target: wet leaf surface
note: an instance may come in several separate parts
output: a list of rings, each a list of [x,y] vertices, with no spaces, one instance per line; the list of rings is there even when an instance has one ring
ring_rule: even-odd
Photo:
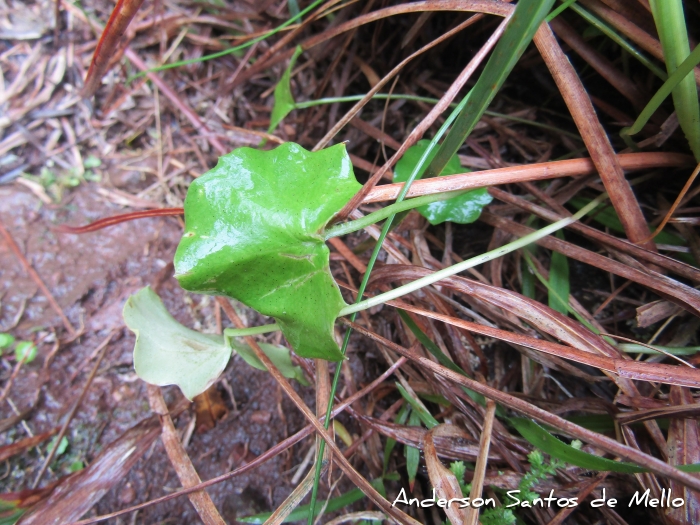
[[[271,151],[259,151],[248,148],[240,148],[220,158],[216,167],[191,184],[185,202],[185,232],[175,256],[176,277],[184,288],[191,291],[232,297],[264,314],[275,318],[292,347],[300,356],[338,361],[342,357],[333,336],[333,323],[345,303],[329,270],[329,251],[323,240],[323,228],[360,188],[354,177],[350,161],[343,143],[312,154],[294,143],[287,143]]]
[[[450,221],[461,224],[468,224],[477,220],[484,206],[488,205],[493,200],[485,188],[478,188],[448,200],[435,202],[416,209],[433,225],[440,224],[446,221]],[[408,149],[396,165],[394,173],[394,182],[402,182],[406,181],[424,153],[430,141],[426,140],[421,140],[414,146]],[[444,176],[468,172],[467,168],[462,167],[458,157],[453,155],[439,176]],[[424,164],[427,167],[435,156],[438,149],[434,149]]]

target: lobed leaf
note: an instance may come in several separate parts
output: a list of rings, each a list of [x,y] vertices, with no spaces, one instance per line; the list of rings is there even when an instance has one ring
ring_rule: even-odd
[[[484,206],[488,205],[493,200],[486,188],[478,188],[448,200],[430,203],[417,209],[431,224],[435,225],[450,221],[461,224],[468,224],[477,220]],[[420,140],[417,144],[408,149],[404,155],[396,164],[394,174],[394,182],[403,182],[407,180],[430,143],[428,140]],[[452,155],[447,164],[440,174],[442,176],[457,174],[469,171],[461,166],[458,156]],[[426,168],[438,152],[435,148],[425,161]]]
[[[333,334],[333,324],[341,309],[346,305],[329,270],[329,253],[323,234],[326,225],[361,187],[354,177],[350,160],[343,144],[312,153],[293,143],[286,143],[271,151],[259,151],[249,148],[240,148],[220,158],[217,166],[191,184],[185,202],[185,232],[175,255],[176,278],[185,289],[201,293],[223,295],[234,298],[263,314],[274,317],[291,346],[300,356],[337,361],[343,359]]]
[[[240,355],[246,363],[260,370],[267,371],[247,344],[240,343],[228,337],[201,333],[185,327],[172,317],[153,290],[146,287],[130,297],[124,308],[124,321],[137,337],[134,352],[134,365],[137,375],[146,382],[160,386],[175,384],[179,386],[185,396],[190,400],[206,391],[222,373],[234,351]],[[301,368],[292,364],[289,349],[261,342],[259,346],[286,378],[295,379],[304,386],[308,385]]]
[[[125,304],[123,315],[126,326],[136,334],[136,343],[134,349],[134,367],[138,376],[146,382],[160,386],[177,384],[187,398],[191,400],[197,395],[205,391],[221,374],[229,361],[232,349],[226,337],[200,333],[182,325],[171,316],[158,296],[150,287],[146,287],[130,297]]]

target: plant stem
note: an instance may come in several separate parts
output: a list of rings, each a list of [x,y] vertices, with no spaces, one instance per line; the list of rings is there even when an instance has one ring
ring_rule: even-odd
[[[401,203],[407,194],[413,181],[421,176],[428,159],[433,150],[437,146],[438,142],[466,105],[469,98],[469,92],[460,103],[452,112],[445,121],[429,144],[400,191],[396,199],[396,204]],[[384,241],[391,227],[395,214],[390,214],[384,224],[380,235],[375,245],[357,294],[357,305],[361,302],[373,267],[376,261]],[[323,456],[325,448],[325,441],[320,441],[315,470],[315,478],[311,496],[310,509],[314,509],[316,501],[322,463],[320,460]],[[333,380],[324,424],[325,428],[329,427],[333,401],[339,380],[342,367],[340,362],[336,368]],[[345,335],[341,349],[341,354],[345,355],[352,331],[349,327]],[[313,513],[309,511],[308,525],[313,525]],[[357,309],[351,316],[351,321],[355,321]]]
[[[610,27],[591,13],[576,3],[570,5],[570,9],[574,11],[578,14],[593,26],[602,32],[640,62],[662,80],[666,80],[667,76],[666,73],[626,40],[619,35]]]
[[[325,239],[341,236],[364,228],[370,225],[375,224],[388,217],[404,211],[412,209],[435,202],[447,200],[472,190],[458,190],[449,192],[436,193],[398,202],[371,213],[359,219],[335,225],[326,231],[325,235]]]
[[[355,313],[400,297],[407,294],[473,267],[500,257],[530,244],[557,231],[578,220],[596,207],[608,195],[604,194],[592,201],[575,214],[550,225],[501,247],[481,255],[472,258],[419,279],[393,290],[343,308],[339,313],[339,317]]]
[[[261,334],[268,333],[280,330],[280,326],[276,323],[240,329],[228,328],[224,329],[224,335],[229,338],[237,337],[241,337]]]

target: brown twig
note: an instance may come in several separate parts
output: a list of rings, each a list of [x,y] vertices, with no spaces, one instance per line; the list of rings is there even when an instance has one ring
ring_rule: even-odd
[[[236,469],[191,487],[174,492],[165,496],[105,515],[78,521],[68,525],[89,525],[124,515],[198,491],[217,484],[250,471],[279,454],[313,433],[314,425],[308,425],[292,436],[275,445],[256,458]],[[334,418],[353,403],[375,389],[381,384],[406,362],[406,358],[402,357],[375,380],[352,396],[342,401],[331,413]]]
[[[364,478],[354,469],[336,445],[329,433],[306,405],[289,383],[260,348],[256,341],[253,337],[245,337],[246,341],[253,350],[258,358],[281,386],[285,392],[326,442],[326,446],[332,452],[336,462],[346,475],[352,481],[381,509],[397,521],[404,524],[419,525],[417,521],[393,506]],[[244,328],[245,326],[227,301],[217,298],[225,312],[237,328]]]
[[[160,418],[162,426],[162,432],[161,437],[168,457],[183,487],[188,488],[202,483],[196,471],[179,438],[161,392],[160,387],[148,384],[148,397],[151,408]],[[226,522],[222,519],[208,493],[203,490],[187,494],[192,504],[205,525],[226,525]]]
[[[564,433],[591,444],[611,454],[625,459],[643,467],[658,475],[667,477],[696,490],[700,490],[700,479],[692,474],[681,471],[654,457],[616,441],[603,435],[580,426],[516,397],[452,371],[424,357],[419,356],[414,352],[390,341],[357,324],[341,318],[340,321],[353,329],[405,357],[422,367],[440,375],[453,382],[461,385],[518,412],[551,426]]]
[[[634,243],[638,243],[655,252],[655,245],[650,242],[641,242],[649,237],[649,229],[629,182],[625,179],[623,171],[606,133],[597,117],[589,96],[571,63],[562,50],[548,25],[542,24],[535,35],[534,42],[550,71],[578,128],[591,157],[607,190],[628,237]]]

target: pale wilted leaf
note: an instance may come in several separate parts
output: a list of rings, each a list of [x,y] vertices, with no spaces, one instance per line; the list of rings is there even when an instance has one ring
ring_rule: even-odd
[[[185,396],[190,400],[207,389],[222,373],[230,358],[232,349],[226,337],[200,333],[183,326],[172,317],[156,294],[150,288],[146,287],[130,297],[125,304],[123,315],[125,323],[136,335],[136,342],[134,350],[134,365],[137,375],[146,382],[160,386],[177,384]]]

